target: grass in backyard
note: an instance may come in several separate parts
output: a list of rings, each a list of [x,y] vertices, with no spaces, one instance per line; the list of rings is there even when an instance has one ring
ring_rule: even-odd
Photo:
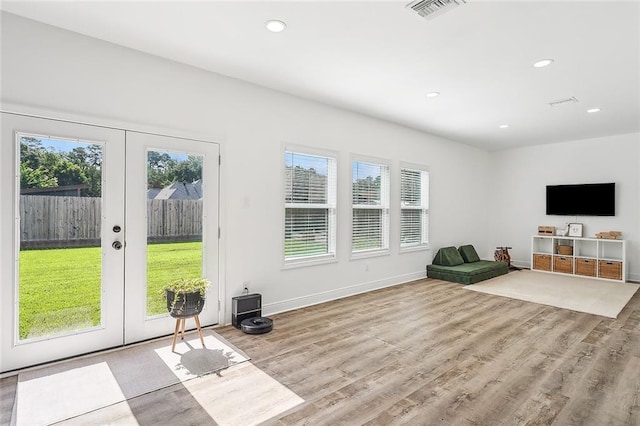
[[[71,248],[20,251],[19,321],[19,335],[21,339],[59,333],[66,331],[94,326],[100,324],[100,301],[101,251],[99,247]]]
[[[285,257],[294,256],[311,256],[319,254],[327,253],[327,244],[325,243],[306,240],[298,240],[291,238],[287,238],[285,241]]]
[[[100,325],[101,263],[101,251],[99,247],[88,247],[20,251],[19,321],[19,334],[21,339],[54,334]],[[153,244],[148,246],[148,256],[147,315],[154,315],[166,313],[166,304],[160,290],[164,283],[179,277],[200,277],[202,266],[202,242],[185,242],[178,243]]]
[[[287,238],[285,241],[285,257],[301,257],[318,255],[327,253],[327,243],[319,242],[307,239],[301,239]],[[354,250],[363,250],[378,249],[382,248],[381,238],[361,236],[356,236],[352,241],[352,246]]]
[[[198,278],[202,276],[202,242],[184,242],[182,243],[169,243],[149,245],[147,255],[148,268],[147,273],[147,315],[167,314],[166,302],[164,296],[161,292],[162,285],[179,278]]]

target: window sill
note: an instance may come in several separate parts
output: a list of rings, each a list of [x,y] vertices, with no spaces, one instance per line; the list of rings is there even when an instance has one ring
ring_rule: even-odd
[[[399,251],[399,253],[408,253],[422,251],[430,250],[431,248],[429,244],[423,244],[421,245],[412,246],[406,247],[401,247]]]
[[[390,251],[389,249],[385,249],[383,250],[377,250],[367,251],[352,253],[351,254],[350,260],[356,260],[366,258],[368,258],[386,256],[390,255]]]
[[[282,266],[281,270],[295,269],[300,268],[313,266],[334,263],[338,262],[337,256],[329,256],[331,257],[312,258],[306,259],[302,259],[286,261]]]

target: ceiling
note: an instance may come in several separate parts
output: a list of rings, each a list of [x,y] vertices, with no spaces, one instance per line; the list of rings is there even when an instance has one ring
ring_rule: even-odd
[[[491,150],[640,132],[640,1],[493,1],[471,0],[428,21],[405,6],[409,1],[299,1],[140,1],[117,2],[111,1],[2,1],[1,9],[15,14],[162,57],[285,92]],[[270,19],[286,21],[287,29],[279,34],[266,31],[265,22]],[[534,69],[532,63],[543,58],[554,58],[552,66]],[[552,106],[548,103],[574,97],[578,101]],[[441,92],[437,98],[426,98],[427,92]],[[598,107],[600,112],[588,114],[587,109]]]

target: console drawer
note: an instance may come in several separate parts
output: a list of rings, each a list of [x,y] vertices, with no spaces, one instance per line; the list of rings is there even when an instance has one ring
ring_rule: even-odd
[[[616,261],[612,261],[600,260],[598,267],[598,277],[603,278],[622,280],[622,262]]]
[[[580,275],[594,277],[596,276],[596,268],[597,264],[596,259],[579,258],[575,260],[575,274]]]
[[[554,256],[554,271],[563,273],[572,274],[573,272],[573,258],[565,256]]]
[[[539,254],[534,254],[533,257],[533,269],[539,270],[550,271],[551,271],[551,255]]]

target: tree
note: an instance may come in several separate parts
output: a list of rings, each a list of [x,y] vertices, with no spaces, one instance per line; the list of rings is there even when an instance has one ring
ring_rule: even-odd
[[[174,162],[172,167],[167,174],[171,183],[175,182],[192,183],[202,178],[202,156],[188,156],[187,160],[178,162]]]
[[[317,203],[321,204],[327,202],[327,175],[318,173],[314,167],[303,167],[298,164],[293,167],[287,166],[285,173],[286,177],[285,195],[287,202],[302,203]]]
[[[32,137],[22,137],[20,147],[20,160],[21,188],[41,188],[54,187],[58,186],[58,182],[55,176],[44,164],[46,151],[40,140]]]
[[[175,182],[188,183],[192,183],[202,178],[202,156],[188,156],[186,160],[179,161],[172,158],[169,154],[160,152],[150,151],[147,158],[147,170],[148,188],[162,188]]]
[[[361,204],[376,205],[380,204],[381,196],[381,176],[377,175],[375,179],[371,176],[366,176],[366,178],[358,179],[353,182],[353,204]]]
[[[52,172],[57,178],[59,186],[86,184],[88,180],[82,168],[78,165],[64,158],[62,158],[53,164]]]
[[[30,188],[46,188],[59,186],[56,177],[51,176],[44,170],[39,168],[34,170],[25,163],[20,163],[21,183],[20,187],[23,189]]]
[[[45,148],[41,140],[33,137],[22,137],[20,141],[20,158],[21,188],[48,188],[60,186],[88,184],[89,188],[83,192],[85,196],[99,196],[101,192],[101,179],[102,147],[98,145],[79,146],[70,151],[58,152],[51,148]]]
[[[20,157],[21,163],[34,170],[40,166],[43,154],[45,151],[41,141],[35,138],[29,137],[22,137],[20,147]]]
[[[170,169],[175,166],[175,161],[168,155],[170,154],[154,151],[149,151],[147,157],[147,172],[148,188],[162,188],[171,183],[171,181],[168,175]]]
[[[85,178],[84,181],[89,187],[82,192],[87,196],[101,197],[101,191],[102,175],[101,171],[102,163],[102,146],[95,144],[91,144],[86,147],[82,146],[75,148],[66,154],[66,158],[81,168]]]

